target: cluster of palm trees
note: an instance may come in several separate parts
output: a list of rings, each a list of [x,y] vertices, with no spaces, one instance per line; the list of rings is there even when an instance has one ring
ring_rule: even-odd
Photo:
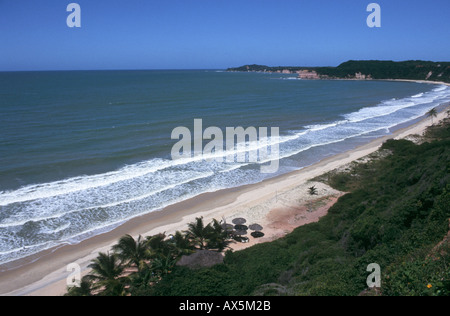
[[[100,253],[89,265],[90,270],[89,274],[83,277],[79,287],[69,287],[66,296],[124,296],[144,292],[171,272],[177,262],[182,256],[191,254],[198,250],[208,250],[223,251],[231,241],[231,233],[215,219],[206,226],[201,218],[196,218],[195,222],[188,224],[188,229],[182,232],[178,231],[173,235],[160,234],[143,238],[141,235],[136,239],[129,235],[124,235],[112,249],[112,252]]]

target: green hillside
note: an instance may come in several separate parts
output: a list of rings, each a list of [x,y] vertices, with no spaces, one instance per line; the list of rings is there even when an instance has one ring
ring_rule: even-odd
[[[367,60],[365,61],[348,61],[343,63],[336,67],[280,67],[271,67],[260,65],[247,65],[235,68],[229,68],[228,71],[258,71],[275,72],[285,70],[295,72],[301,69],[315,71],[324,79],[343,78],[349,79],[354,78],[356,73],[361,73],[374,79],[399,79],[424,80],[450,82],[450,62],[413,61],[396,62],[392,61]]]
[[[403,62],[383,61],[348,61],[335,68],[321,68],[317,71],[322,75],[326,75],[332,77],[340,77],[344,78],[354,76],[354,74],[359,72],[363,74],[370,75],[374,79],[403,79],[422,80],[441,81],[450,82],[450,62],[442,62],[442,63],[422,61],[407,61]]]

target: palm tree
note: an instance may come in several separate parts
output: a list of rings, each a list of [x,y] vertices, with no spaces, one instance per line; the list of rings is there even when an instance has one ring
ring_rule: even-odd
[[[135,273],[130,274],[128,278],[128,282],[130,286],[129,289],[132,295],[135,294],[139,295],[139,293],[146,293],[148,288],[151,286],[151,282],[157,281],[157,277],[154,272],[150,265],[144,264],[141,268],[141,270]]]
[[[436,108],[433,108],[426,113],[428,117],[430,117],[432,121],[432,125],[433,123],[433,118],[437,117],[437,112]]]
[[[176,231],[176,232],[168,242],[169,245],[171,246],[172,252],[176,257],[179,257],[183,255],[187,255],[193,253],[194,247],[188,235],[189,234],[184,234],[180,231]]]
[[[224,250],[228,245],[230,242],[228,239],[228,233],[220,223],[215,219],[213,219],[211,230],[208,237],[208,241],[207,248],[210,249],[216,249],[220,252]]]
[[[125,235],[119,239],[118,244],[114,245],[113,249],[116,253],[119,259],[128,265],[134,265],[138,268],[138,272],[141,269],[144,262],[148,257],[148,250],[146,247],[145,243],[140,235],[136,241],[131,235]]]
[[[200,247],[198,248],[202,250],[205,249],[209,235],[212,229],[210,224],[209,224],[205,227],[204,223],[203,222],[203,217],[199,217],[201,218],[196,218],[196,221],[188,224],[188,229],[186,233],[189,238],[194,245]]]
[[[120,296],[125,295],[124,280],[121,276],[124,270],[124,267],[116,254],[112,254],[108,253],[99,253],[98,257],[92,261],[92,262],[88,267],[92,269],[91,273],[85,277],[85,280],[91,282],[93,289],[99,291],[99,295],[112,296]]]
[[[171,252],[171,248],[168,241],[166,239],[166,235],[163,233],[161,233],[156,235],[147,237],[146,240],[146,246],[149,250],[151,259],[152,258],[156,258],[160,256],[169,256]]]
[[[308,188],[310,196],[311,195],[317,195],[317,188],[315,186],[311,186],[313,187]]]
[[[152,261],[151,269],[159,275],[163,274],[167,274],[171,272],[176,263],[176,259],[175,259],[170,256],[167,257],[161,256]]]

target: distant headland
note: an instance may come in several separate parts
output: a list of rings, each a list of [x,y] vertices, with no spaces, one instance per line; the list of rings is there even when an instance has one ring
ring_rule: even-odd
[[[398,62],[392,61],[369,60],[359,61],[350,60],[341,64],[336,67],[302,67],[294,66],[282,67],[284,66],[273,67],[261,65],[246,65],[235,68],[228,68],[227,71],[250,72],[264,72],[273,73],[296,74],[301,79],[351,79],[355,80],[388,79],[416,80],[435,81],[450,83],[450,62],[438,62],[414,60]]]

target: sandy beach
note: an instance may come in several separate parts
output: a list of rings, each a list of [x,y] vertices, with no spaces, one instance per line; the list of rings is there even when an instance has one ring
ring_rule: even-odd
[[[376,139],[365,145],[323,160],[311,166],[255,184],[204,194],[168,207],[160,211],[132,219],[110,232],[93,237],[75,245],[68,245],[46,251],[37,258],[29,258],[20,262],[21,266],[13,269],[3,268],[0,273],[0,295],[60,296],[66,292],[66,280],[71,271],[67,271],[67,264],[78,263],[83,273],[87,272],[90,261],[96,257],[99,252],[108,252],[118,239],[125,234],[148,236],[163,232],[169,234],[179,230],[185,230],[188,223],[202,216],[207,223],[214,218],[220,220],[224,219],[228,222],[237,217],[244,217],[248,224],[258,223],[263,226],[264,237],[257,239],[251,238],[249,243],[232,244],[232,249],[237,250],[262,242],[267,242],[283,236],[299,226],[319,220],[336,201],[343,194],[322,183],[310,181],[316,177],[373,153],[389,138],[404,138],[410,135],[421,135],[432,122],[429,118],[424,118],[412,125],[395,130],[391,135]],[[307,191],[310,186],[316,186],[319,195],[312,196]],[[435,123],[447,116],[447,109],[439,113]]]

